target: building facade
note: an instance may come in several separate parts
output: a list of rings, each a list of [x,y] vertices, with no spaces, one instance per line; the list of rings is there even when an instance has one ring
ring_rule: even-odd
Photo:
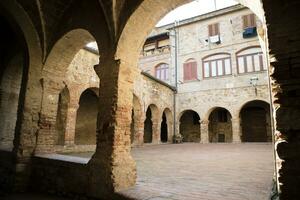
[[[267,66],[266,58],[260,45],[258,34],[262,27],[260,20],[247,8],[238,5],[161,27],[155,29],[147,40],[142,51],[139,66],[141,70],[175,87],[177,91],[175,95],[175,134],[180,133],[183,137],[183,141],[208,143],[209,142],[251,142],[271,141],[270,103]],[[248,127],[256,127],[257,132]],[[247,114],[241,114],[247,109]],[[250,116],[246,119],[244,115]],[[251,109],[247,107],[251,104]]]

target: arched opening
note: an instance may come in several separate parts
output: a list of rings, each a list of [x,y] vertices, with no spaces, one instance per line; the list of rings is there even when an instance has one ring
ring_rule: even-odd
[[[136,124],[134,117],[134,109],[132,109],[131,116],[130,132],[131,134],[130,136],[131,142],[132,145],[134,141],[135,131],[135,122]]]
[[[98,110],[98,97],[95,93],[95,92],[90,89],[86,89],[81,95],[79,103],[79,107],[77,113],[76,121],[75,136],[75,144],[80,145],[95,145],[96,143],[96,129]]]
[[[67,118],[68,108],[70,100],[70,95],[67,86],[65,86],[65,88],[60,92],[59,96],[57,113],[56,120],[57,141],[57,144],[60,145],[64,145],[65,143],[65,137]]]
[[[231,118],[232,118],[230,113],[227,109],[223,108],[215,108],[211,113],[209,117],[209,142],[213,143],[217,143],[218,142],[222,143],[226,142],[227,143],[232,142],[232,123]]]
[[[22,105],[21,86],[26,87],[25,77],[22,76],[27,73],[27,67],[28,55],[27,48],[23,36],[17,34],[21,32],[16,32],[14,29],[6,19],[6,18],[0,15],[1,35],[0,41],[1,45],[0,50],[0,147],[11,151],[14,145],[13,142],[15,138],[15,133],[17,126],[18,113],[21,109]]]
[[[161,126],[160,137],[161,142],[164,143],[168,142],[168,127],[166,115],[167,114],[163,113],[162,118]]]
[[[263,101],[258,100],[254,100],[254,101],[249,102],[242,107],[240,114],[241,119],[242,135],[242,142],[271,142],[272,140],[271,131],[270,110],[270,105],[267,103]]]
[[[144,124],[144,143],[152,143],[152,141],[153,135],[152,137],[153,131],[153,127],[152,116],[152,112],[149,106],[146,112],[146,118]]]
[[[198,113],[192,110],[186,110],[188,111],[184,111],[180,119],[180,134],[181,134],[183,138],[183,142],[200,142],[201,137],[200,136],[201,132],[200,129],[200,118],[198,114]]]

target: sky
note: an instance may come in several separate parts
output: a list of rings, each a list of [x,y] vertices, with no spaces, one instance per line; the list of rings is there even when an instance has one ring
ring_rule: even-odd
[[[193,17],[199,15],[207,13],[215,10],[215,3],[213,2],[216,2],[216,9],[220,9],[231,6],[237,4],[237,2],[233,0],[196,0],[190,3],[189,3],[177,8],[166,15],[163,19],[158,22],[157,27],[162,26],[166,24],[172,23],[177,20],[181,20]]]
[[[177,20],[181,20],[193,17],[199,15],[207,13],[216,10],[214,9],[220,9],[231,6],[237,4],[234,0],[196,0],[192,2],[179,7],[175,9],[169,13],[163,18],[158,22],[157,27],[162,26],[166,24],[172,23]],[[92,43],[87,44],[87,46],[96,50],[97,46],[96,42],[92,42]],[[215,7],[215,3],[213,2],[216,2],[216,8]]]

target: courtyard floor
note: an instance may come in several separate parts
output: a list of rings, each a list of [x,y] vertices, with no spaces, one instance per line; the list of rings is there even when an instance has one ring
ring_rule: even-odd
[[[124,191],[120,192],[121,195],[130,199],[153,200],[215,200],[219,199],[226,200],[267,200],[271,191],[273,171],[273,156],[271,144],[263,143],[231,144],[189,144],[182,144],[146,146],[141,148],[133,148],[132,154],[137,163],[137,169],[138,177],[136,186]],[[73,154],[82,157],[90,157],[92,154]],[[52,200],[52,198],[45,198],[46,199]],[[10,198],[14,200],[19,198]],[[38,198],[40,200],[44,198]]]

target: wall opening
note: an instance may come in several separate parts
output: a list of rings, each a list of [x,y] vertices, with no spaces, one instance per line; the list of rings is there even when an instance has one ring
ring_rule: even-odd
[[[135,129],[135,122],[134,115],[134,111],[132,108],[131,119],[130,130],[131,136],[130,134],[131,143],[132,145],[134,141]]]
[[[75,135],[75,144],[80,145],[95,145],[96,143],[96,127],[97,123],[98,107],[98,97],[95,93],[95,92],[90,89],[86,89],[82,94],[80,98],[78,111],[77,112],[76,122]]]
[[[188,111],[184,111],[180,119],[180,134],[181,134],[183,138],[183,142],[200,142],[200,133],[201,135],[200,126],[200,119],[199,115],[195,111],[189,110]]]
[[[242,130],[242,142],[271,142],[272,140],[271,131],[270,110],[270,105],[267,103],[263,101],[256,100],[250,102],[243,106],[243,107],[240,113]]]
[[[164,143],[168,142],[168,127],[166,115],[164,112],[162,116],[161,129],[161,135],[160,133],[161,142]]]
[[[219,143],[226,142],[232,142],[232,126],[231,115],[227,109],[221,108],[215,108],[211,113],[209,117],[209,142],[214,143],[221,142]]]
[[[152,134],[153,130],[152,125],[153,127],[152,116],[152,112],[150,108],[149,106],[146,112],[146,118],[144,124],[144,143],[152,143]]]
[[[24,45],[20,42],[18,37],[15,32],[9,24],[4,17],[0,16],[1,33],[0,44],[1,42],[0,53],[0,147],[8,150],[12,150],[15,135],[15,131],[17,123],[18,114],[18,110],[20,106],[20,96],[21,86],[23,79],[23,75],[25,68],[26,57],[26,52]]]

